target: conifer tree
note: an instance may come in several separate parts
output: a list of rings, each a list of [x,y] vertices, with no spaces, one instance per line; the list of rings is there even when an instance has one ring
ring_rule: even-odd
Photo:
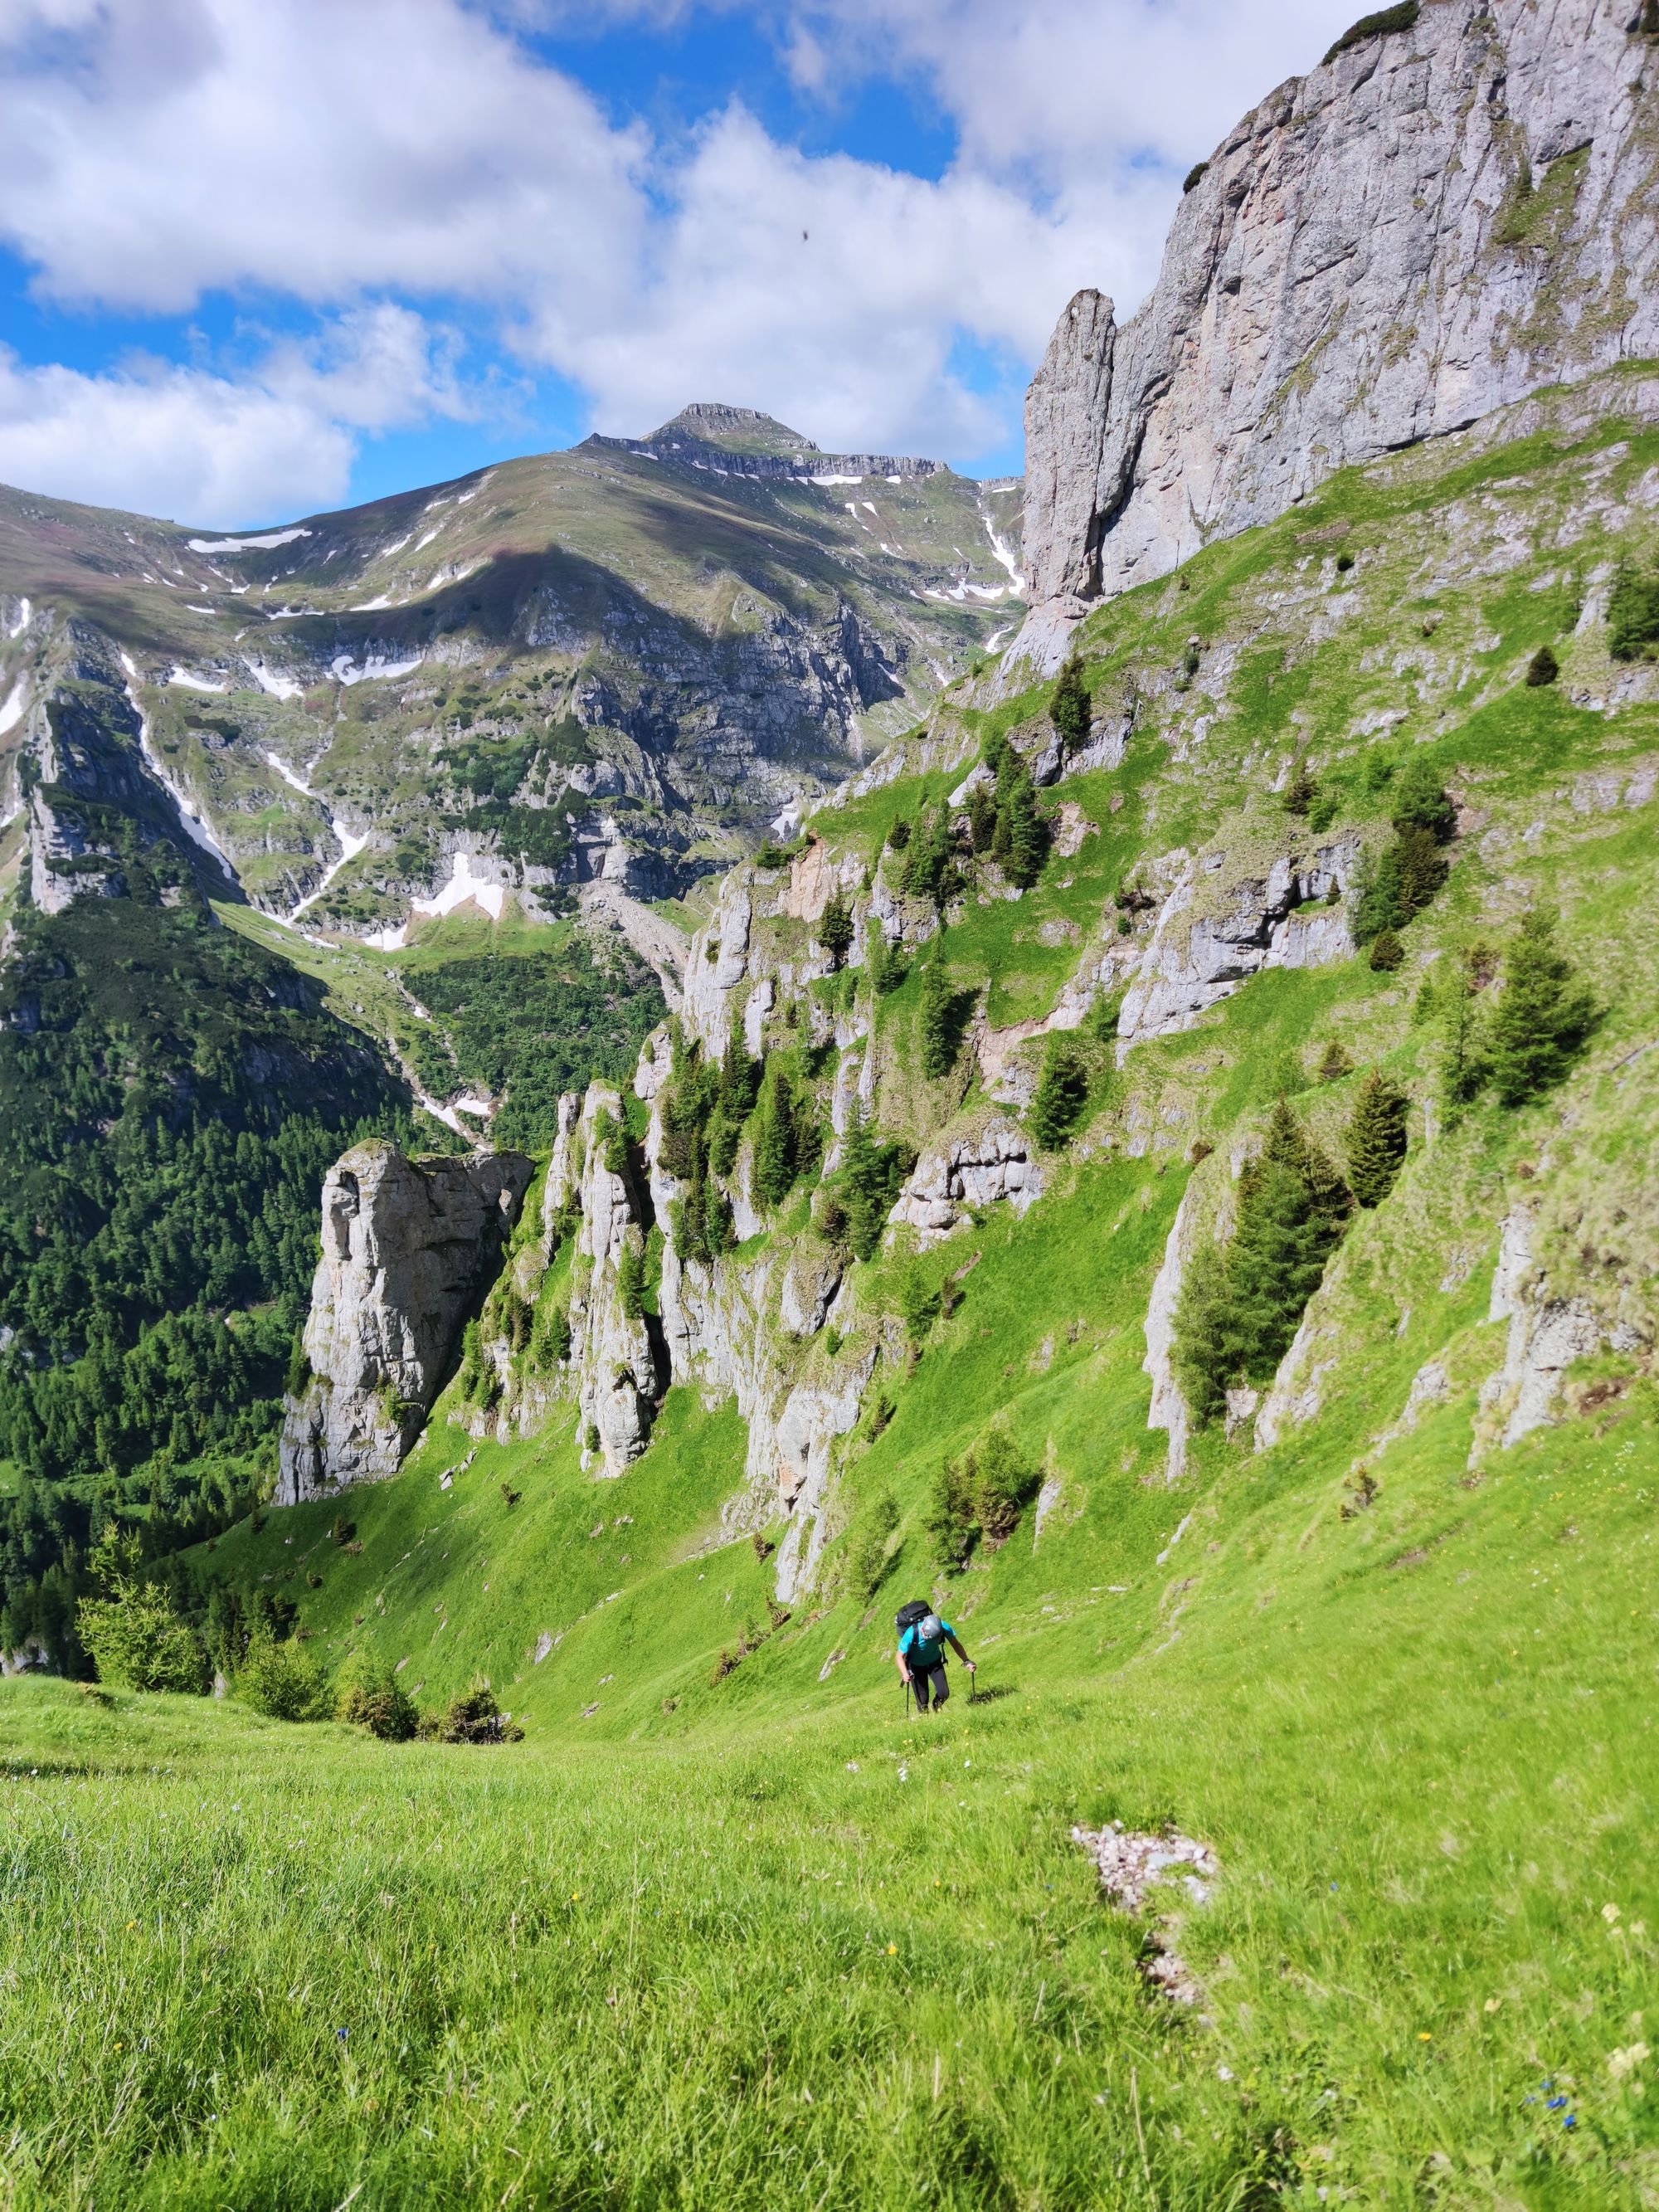
[[[1334,1038],[1328,1042],[1318,1065],[1317,1073],[1320,1081],[1329,1082],[1340,1080],[1352,1072],[1353,1063],[1340,1041]]]
[[[1017,775],[1012,778],[1000,816],[999,832],[1002,830],[1001,816],[1006,812],[1006,854],[999,857],[1011,883],[1023,889],[1034,885],[1041,872],[1047,853],[1047,830],[1037,811],[1035,791],[1029,774],[1022,764]]]
[[[1067,1143],[1087,1104],[1089,1087],[1088,1066],[1074,1037],[1051,1032],[1047,1046],[1042,1070],[1028,1116],[1028,1126],[1036,1142],[1045,1151],[1058,1150]]]
[[[1407,1099],[1376,1070],[1372,1070],[1361,1083],[1347,1130],[1346,1143],[1349,1188],[1359,1206],[1374,1209],[1388,1195],[1405,1159],[1407,1143]]]
[[[1593,997],[1555,941],[1556,916],[1546,909],[1531,909],[1523,917],[1504,960],[1504,984],[1491,1024],[1491,1073],[1501,1103],[1511,1109],[1524,1104],[1563,1079],[1586,1042],[1596,1018]]]
[[[949,1073],[956,1060],[957,1042],[954,1030],[954,1008],[949,972],[937,953],[925,966],[922,976],[918,1024],[921,1065],[923,1074],[930,1079],[938,1079]]]
[[[1439,844],[1449,842],[1455,832],[1455,809],[1432,762],[1419,751],[1408,761],[1396,784],[1392,820],[1397,833],[1413,828],[1427,830]]]
[[[817,938],[830,962],[833,972],[840,970],[853,944],[854,933],[852,915],[843,896],[838,890],[827,904],[818,926]]]
[[[1490,1074],[1486,1037],[1471,977],[1466,965],[1462,972],[1448,979],[1443,994],[1447,998],[1445,1030],[1440,1057],[1439,1084],[1442,1103],[1449,1116],[1454,1118],[1483,1090]]]
[[[1405,950],[1394,927],[1385,927],[1378,931],[1371,941],[1368,964],[1374,971],[1388,973],[1396,970],[1402,965],[1405,957]]]
[[[1547,643],[1540,647],[1528,665],[1525,680],[1528,688],[1540,688],[1554,684],[1560,673],[1558,658],[1550,645]]]
[[[1221,1247],[1207,1240],[1193,1254],[1185,1268],[1175,1318],[1173,1366],[1183,1398],[1195,1422],[1203,1426],[1217,1418],[1224,1406],[1226,1377],[1237,1370],[1241,1352],[1234,1334],[1227,1259]]]
[[[1091,700],[1083,681],[1080,666],[1074,655],[1066,660],[1057,680],[1050,707],[1050,719],[1067,756],[1078,750],[1087,740],[1091,720]]]
[[[860,1260],[870,1260],[879,1243],[888,1204],[886,1166],[872,1139],[860,1100],[855,1096],[850,1109],[842,1146],[842,1173],[847,1195],[848,1235],[852,1249]]]
[[[722,1112],[737,1129],[753,1109],[758,1092],[760,1068],[749,1054],[740,1015],[734,1012],[720,1068],[720,1096]]]
[[[783,1068],[775,1065],[764,1086],[755,1152],[754,1180],[757,1194],[769,1206],[781,1205],[793,1186],[796,1175],[793,1102],[788,1078]]]
[[[1309,769],[1304,757],[1297,757],[1283,794],[1283,804],[1286,811],[1293,815],[1304,817],[1308,815],[1319,788]]]

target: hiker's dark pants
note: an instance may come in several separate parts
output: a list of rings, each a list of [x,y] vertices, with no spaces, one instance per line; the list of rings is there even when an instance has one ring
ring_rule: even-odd
[[[911,1669],[911,1685],[914,1691],[917,1710],[925,1712],[929,1709],[929,1692],[931,1687],[933,1709],[940,1708],[950,1696],[945,1665],[941,1662],[930,1668],[913,1666]]]

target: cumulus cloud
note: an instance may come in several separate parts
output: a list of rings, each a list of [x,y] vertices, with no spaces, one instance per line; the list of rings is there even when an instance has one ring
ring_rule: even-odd
[[[450,343],[404,308],[385,305],[338,319],[306,345],[289,340],[271,347],[259,363],[235,375],[137,358],[106,374],[90,374],[58,365],[29,366],[0,347],[0,479],[70,498],[227,528],[328,506],[345,493],[360,431],[384,430],[440,414],[465,414],[471,404],[453,377]]]
[[[781,143],[737,104],[665,138],[613,118],[526,39],[569,19],[552,0],[0,0],[0,67],[8,91],[0,234],[30,267],[34,291],[47,302],[178,316],[210,293],[297,301],[321,319],[315,344],[272,348],[252,373],[135,366],[106,376],[10,365],[5,374],[0,474],[85,496],[149,500],[207,522],[264,513],[285,477],[314,501],[343,484],[356,433],[463,405],[442,337],[417,320],[479,310],[507,351],[579,384],[602,428],[642,430],[692,397],[765,405],[823,443],[962,453],[990,447],[1017,422],[1018,391],[1066,297],[1081,283],[1101,283],[1127,313],[1150,283],[1182,171],[1279,77],[1314,60],[1356,0],[714,0],[768,22],[799,87],[828,108],[872,75],[921,88],[956,126],[958,155],[939,179]],[[682,0],[573,0],[587,20],[659,27]],[[80,441],[72,426],[120,417],[155,450]],[[365,298],[390,295],[406,320],[366,322]],[[183,428],[202,409],[195,458]]]

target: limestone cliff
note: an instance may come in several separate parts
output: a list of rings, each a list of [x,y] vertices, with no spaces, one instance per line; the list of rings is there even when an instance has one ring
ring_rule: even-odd
[[[1081,292],[1063,313],[1027,402],[1026,560],[1031,611],[1023,657],[1053,666],[1078,616],[1101,598],[1166,572],[1206,544],[1275,516],[1337,469],[1462,427],[1538,387],[1659,351],[1654,47],[1626,0],[1429,0],[1407,28],[1360,40],[1267,96],[1223,141],[1182,200],[1154,292],[1121,329],[1098,292]]]
[[[383,1139],[353,1147],[328,1173],[322,1197],[323,1252],[315,1274],[303,1346],[310,1372],[302,1389],[287,1400],[276,1502],[293,1504],[346,1484],[391,1476],[418,1431],[447,1366],[468,1308],[493,1277],[531,1177],[531,1161],[512,1152],[411,1160]]]

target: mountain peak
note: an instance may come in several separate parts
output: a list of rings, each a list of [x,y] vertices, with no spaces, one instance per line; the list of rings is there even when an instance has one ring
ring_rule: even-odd
[[[643,441],[653,446],[679,437],[722,447],[731,452],[790,457],[817,453],[814,443],[764,412],[715,403],[692,403]]]

